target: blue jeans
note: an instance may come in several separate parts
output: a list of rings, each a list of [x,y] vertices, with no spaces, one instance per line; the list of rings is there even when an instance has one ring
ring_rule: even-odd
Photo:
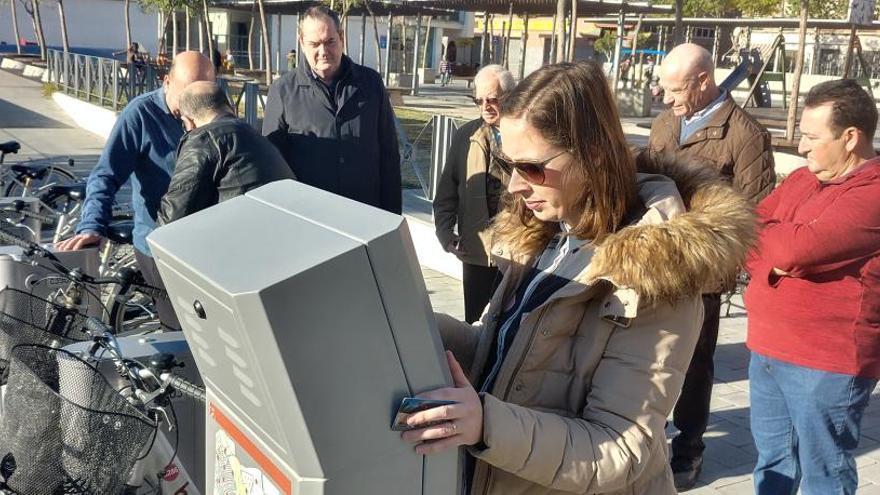
[[[877,380],[812,369],[777,360],[752,352],[749,369],[751,416],[751,431],[759,454],[753,477],[756,494],[784,495],[797,493],[799,486],[804,495],[855,494],[858,477],[853,452],[859,441],[861,419]]]

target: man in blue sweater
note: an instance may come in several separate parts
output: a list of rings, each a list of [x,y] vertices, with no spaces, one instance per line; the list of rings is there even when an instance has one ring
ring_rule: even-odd
[[[215,73],[211,60],[199,52],[190,51],[177,54],[161,88],[133,99],[120,114],[96,166],[89,176],[86,197],[76,235],[55,246],[62,251],[79,249],[100,243],[105,235],[107,226],[112,216],[112,204],[117,193],[130,177],[132,186],[132,205],[134,212],[133,243],[138,264],[148,283],[158,287],[163,287],[145,239],[155,227],[160,200],[167,190],[174,169],[177,146],[185,131],[179,118],[178,97],[186,86],[195,81],[214,81]],[[167,327],[179,328],[171,306],[166,299],[156,302],[160,318]]]

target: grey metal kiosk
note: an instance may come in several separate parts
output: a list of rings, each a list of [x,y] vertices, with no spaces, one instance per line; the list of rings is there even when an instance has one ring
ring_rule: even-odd
[[[273,183],[158,229],[147,238],[207,389],[206,422],[206,492],[223,493],[224,486],[260,486],[260,493],[346,495],[456,494],[460,491],[459,451],[421,457],[389,427],[401,398],[452,383],[409,234],[403,218],[290,180]]]

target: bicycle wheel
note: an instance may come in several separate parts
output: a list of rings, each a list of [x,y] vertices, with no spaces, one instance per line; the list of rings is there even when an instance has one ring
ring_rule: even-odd
[[[133,286],[126,294],[119,296],[113,294],[109,317],[109,322],[117,335],[124,335],[143,334],[155,332],[161,330],[161,324],[151,296],[140,291]]]
[[[77,178],[72,172],[62,168],[57,167],[53,167],[43,179],[32,181],[30,195],[33,196],[38,196],[40,192],[54,185],[76,182]],[[17,181],[10,182],[5,191],[5,197],[11,197],[22,196],[24,191],[23,185]]]

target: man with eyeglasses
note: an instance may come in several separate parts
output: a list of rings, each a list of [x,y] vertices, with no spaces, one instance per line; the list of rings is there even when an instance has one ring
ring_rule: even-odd
[[[381,77],[375,70],[356,64],[344,53],[345,39],[338,15],[323,5],[310,8],[300,16],[299,25],[300,52],[306,62],[281,77],[269,88],[262,133],[278,148],[300,182],[398,214],[402,211],[400,160],[393,111]]]
[[[715,85],[714,64],[708,51],[696,44],[686,43],[672,49],[660,65],[659,82],[664,91],[663,102],[670,106],[653,121],[648,148],[654,153],[674,155],[677,159],[701,164],[716,171],[752,202],[757,203],[771,192],[775,183],[775,172],[769,133],[753,118],[738,106],[729,93]],[[720,316],[721,296],[720,292],[702,295],[705,315],[700,337],[687,373],[680,398],[673,412],[673,422],[680,433],[673,439],[671,464],[677,490],[681,491],[693,488],[701,471],[704,446],[702,437],[707,429],[714,372],[713,358],[717,340]]]
[[[491,157],[500,142],[499,126],[501,98],[515,86],[512,74],[500,65],[488,65],[479,71],[475,78],[474,102],[480,109],[480,117],[464,125],[455,133],[438,186],[433,205],[436,234],[443,248],[458,257],[463,263],[462,279],[464,292],[465,318],[468,324],[478,320],[490,298],[499,272],[491,262],[492,235],[489,224],[498,211],[500,198],[510,178]]]

